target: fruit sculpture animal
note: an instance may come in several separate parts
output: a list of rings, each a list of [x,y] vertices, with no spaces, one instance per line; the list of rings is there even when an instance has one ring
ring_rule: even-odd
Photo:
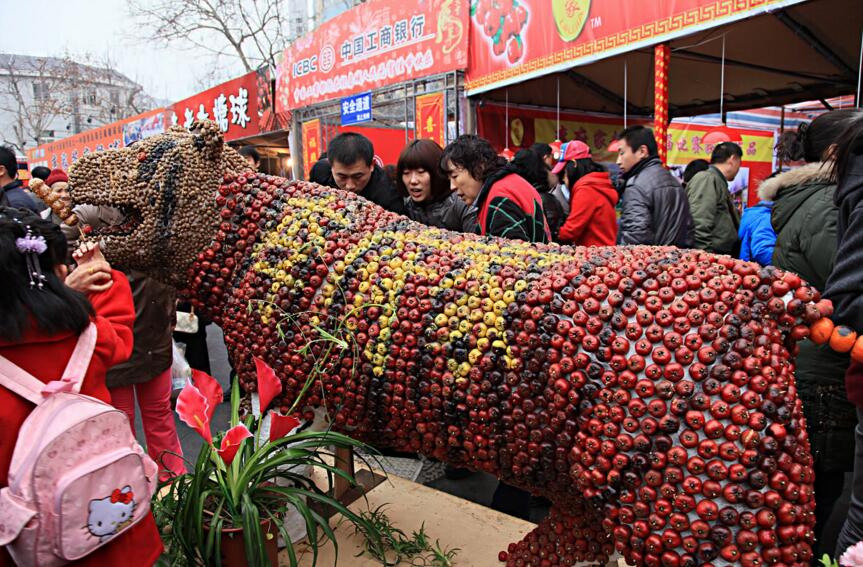
[[[345,192],[245,171],[239,156],[226,148],[212,123],[200,123],[190,132],[176,128],[127,148],[83,157],[71,170],[71,196],[76,203],[119,205],[135,222],[93,237],[104,238],[110,261],[143,271],[182,288],[223,327],[234,365],[246,390],[255,389],[253,356],[266,360],[285,383],[280,404],[286,409],[299,393],[313,364],[324,364],[326,376],[304,393],[305,408],[324,406],[336,428],[383,447],[420,452],[458,466],[486,471],[554,502],[550,516],[521,541],[499,555],[510,566],[566,565],[604,560],[616,550],[634,565],[805,565],[810,561],[814,504],[812,460],[793,374],[795,344],[830,307],[796,275],[694,250],[650,247],[568,248],[462,235],[419,225]]]

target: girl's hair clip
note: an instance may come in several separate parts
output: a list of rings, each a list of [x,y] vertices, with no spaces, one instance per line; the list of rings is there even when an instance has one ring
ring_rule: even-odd
[[[20,253],[24,256],[31,288],[43,289],[46,279],[42,272],[38,256],[47,251],[48,247],[46,240],[42,235],[33,235],[31,228],[27,225],[25,237],[16,238],[16,247]]]

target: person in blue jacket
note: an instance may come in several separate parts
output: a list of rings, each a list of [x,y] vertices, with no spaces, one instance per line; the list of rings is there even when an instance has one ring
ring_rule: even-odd
[[[771,264],[774,249],[777,237],[771,224],[772,201],[762,201],[754,206],[745,209],[742,216],[739,229],[739,237],[741,241],[740,259],[747,261],[755,261],[765,266]]]

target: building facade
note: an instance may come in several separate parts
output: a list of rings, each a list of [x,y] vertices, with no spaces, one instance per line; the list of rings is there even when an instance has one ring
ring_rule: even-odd
[[[155,101],[145,93],[140,85],[113,69],[75,62],[69,58],[39,57],[0,53],[0,143],[12,146],[22,155],[28,149],[132,116],[156,107]]]

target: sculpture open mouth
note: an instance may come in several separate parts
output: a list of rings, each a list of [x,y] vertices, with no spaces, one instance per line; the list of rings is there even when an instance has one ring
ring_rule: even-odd
[[[101,237],[116,237],[129,236],[139,227],[144,219],[136,207],[125,205],[118,206],[111,206],[115,217],[111,223],[106,223],[92,228],[91,235]]]

